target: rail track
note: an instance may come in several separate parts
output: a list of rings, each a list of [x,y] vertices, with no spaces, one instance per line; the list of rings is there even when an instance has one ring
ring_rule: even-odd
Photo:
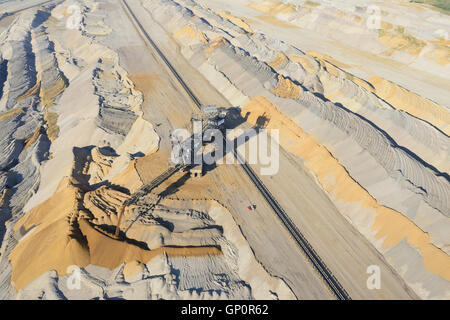
[[[63,2],[63,0],[58,0],[60,1],[54,0],[48,0],[46,1],[42,1],[38,3],[31,5],[27,7],[23,8],[10,12],[5,12],[7,17],[8,16],[13,15],[18,13],[35,7],[39,7],[43,5],[51,3],[51,2],[59,4]]]
[[[323,279],[333,294],[340,300],[352,300],[349,295],[322,260],[305,237],[289,217],[281,206],[253,170],[242,158],[235,148],[233,153],[245,172],[275,213],[294,240],[301,249],[307,258]],[[170,70],[198,108],[201,108],[202,105],[199,100],[186,84],[182,78],[168,60],[148,34],[129,6],[126,0],[122,0],[121,2],[130,19],[138,30],[150,44]]]

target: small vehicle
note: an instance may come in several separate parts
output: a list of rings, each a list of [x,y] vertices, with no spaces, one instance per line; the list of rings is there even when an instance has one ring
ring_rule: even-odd
[[[254,204],[251,205],[246,208],[250,211],[252,211],[256,209],[256,205]]]

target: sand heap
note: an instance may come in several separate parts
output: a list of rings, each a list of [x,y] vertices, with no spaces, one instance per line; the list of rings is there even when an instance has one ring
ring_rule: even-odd
[[[143,97],[120,65],[117,53],[102,44],[103,39],[115,37],[114,31],[105,23],[104,11],[98,2],[70,0],[52,8],[32,9],[19,14],[0,36],[0,120],[2,130],[0,164],[0,298],[62,299],[67,298],[166,298],[294,298],[284,281],[270,276],[257,261],[227,209],[208,193],[200,200],[196,188],[179,194],[176,181],[145,197],[124,212],[119,240],[113,237],[119,205],[136,189],[166,168],[165,157],[158,152],[159,138],[150,122],[143,118],[142,105]],[[280,130],[280,146],[304,163],[342,214],[373,244],[411,288],[422,298],[450,298],[450,253],[449,114],[448,109],[380,77],[361,78],[348,71],[351,67],[321,52],[307,51],[259,32],[248,21],[221,10],[216,11],[193,0],[141,0],[146,9],[173,37],[184,57],[255,125],[263,115],[267,128]],[[294,31],[300,28],[318,32],[349,46],[357,44],[359,50],[395,61],[407,62],[414,68],[436,74],[449,69],[448,41],[432,34],[437,26],[448,27],[448,21],[438,12],[425,10],[426,19],[418,21],[412,5],[392,6],[384,16],[380,31],[368,31],[364,13],[367,8],[318,0],[301,2],[251,1],[247,10],[259,12],[261,21]],[[78,5],[82,19],[78,28],[68,29],[66,23],[72,14],[70,5]],[[68,283],[75,264],[80,268],[81,290],[73,290]],[[404,17],[402,25],[394,25],[400,13]],[[22,8],[15,1],[10,8]]]
[[[394,98],[392,90],[388,91],[375,79],[364,80],[344,71],[345,65],[325,55],[315,52],[304,52],[293,46],[260,33],[237,32],[236,27],[227,27],[233,22],[212,10],[193,1],[176,0],[142,1],[149,12],[172,35],[181,47],[181,52],[233,105],[242,107],[243,115],[250,111],[250,121],[263,115],[269,119],[268,126],[281,130],[281,145],[305,162],[340,210],[379,250],[412,288],[423,298],[448,298],[449,272],[450,184],[448,179],[449,139],[445,133],[450,119],[447,109],[396,86],[410,102],[406,108],[405,99]],[[296,10],[293,6],[269,6],[268,13],[292,18]],[[186,25],[191,29],[190,33],[179,33]],[[203,33],[203,38],[191,36]]]

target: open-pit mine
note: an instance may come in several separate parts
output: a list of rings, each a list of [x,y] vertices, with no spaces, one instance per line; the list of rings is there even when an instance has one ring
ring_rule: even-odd
[[[0,0],[0,299],[114,299],[331,300],[450,299],[450,7],[446,1],[379,0],[375,1],[279,0]]]

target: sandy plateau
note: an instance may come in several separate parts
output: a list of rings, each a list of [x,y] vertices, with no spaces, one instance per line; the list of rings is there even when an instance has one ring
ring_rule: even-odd
[[[220,166],[193,180],[187,172],[178,172],[127,208],[119,219],[121,205],[131,194],[168,169],[171,130],[188,127],[195,105],[130,19],[122,0],[0,1],[0,299],[329,299],[334,297],[239,166]],[[279,131],[280,172],[261,178],[353,299],[450,299],[450,74],[449,11],[407,1],[379,1],[380,28],[369,29],[368,7],[362,1],[236,0],[127,0],[147,31],[202,102],[238,110],[244,122],[237,127],[246,130],[254,126]],[[381,291],[366,288],[366,268],[374,264],[381,267]],[[70,287],[74,267],[79,268],[80,288]],[[251,203],[258,203],[254,213],[246,209]],[[119,238],[114,235],[116,225],[120,226]]]

